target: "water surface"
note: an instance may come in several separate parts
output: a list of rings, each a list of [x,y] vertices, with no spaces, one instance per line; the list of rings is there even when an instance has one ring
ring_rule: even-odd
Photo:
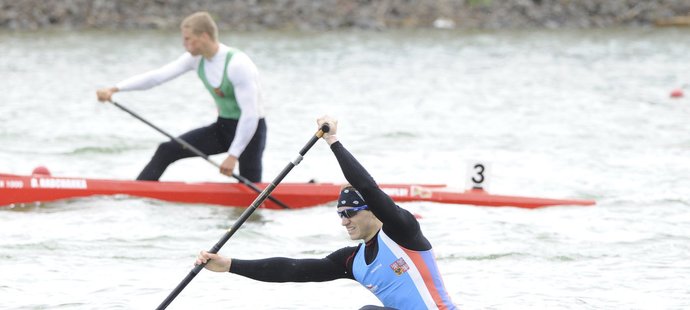
[[[690,164],[690,99],[669,99],[670,90],[690,81],[688,29],[622,29],[575,31],[503,31],[487,32],[437,31],[290,33],[278,32],[222,33],[221,40],[246,51],[260,67],[269,131],[263,179],[272,180],[315,132],[315,118],[328,113],[340,118],[339,137],[380,182],[430,182],[465,188],[467,166],[477,160],[491,165],[489,191],[498,194],[597,200],[596,207],[559,207],[531,210],[406,202],[402,206],[422,216],[421,227],[434,246],[446,285],[457,305],[469,309],[683,309],[690,307],[690,227]],[[189,205],[123,197],[100,197],[0,209],[0,309],[148,309],[156,307],[188,272],[198,250],[210,248],[240,215],[241,210],[207,205]],[[137,32],[64,32],[0,33],[0,173],[28,174],[37,165],[46,165],[54,175],[118,179],[133,179],[165,137],[118,109],[95,101],[95,90],[170,61],[183,52],[177,33],[141,31]],[[203,271],[172,304],[169,309],[216,307],[247,309],[354,309],[378,301],[354,281],[341,280],[324,284],[272,284]],[[287,257],[322,257],[336,249],[351,244],[331,205],[297,211],[258,211],[220,252],[242,258]],[[215,109],[199,80],[191,73],[150,91],[117,94],[114,99],[175,135],[214,121]],[[284,181],[345,181],[325,143],[319,142]],[[162,180],[229,181],[202,159],[189,159],[173,164]]]

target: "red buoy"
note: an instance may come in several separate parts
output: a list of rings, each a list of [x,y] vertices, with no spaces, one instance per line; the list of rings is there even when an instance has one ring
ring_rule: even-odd
[[[675,90],[671,91],[670,96],[672,98],[679,98],[683,97],[683,93],[682,89],[673,89]]]
[[[38,166],[34,168],[32,172],[32,175],[39,175],[50,176],[51,174],[47,167],[43,166]]]

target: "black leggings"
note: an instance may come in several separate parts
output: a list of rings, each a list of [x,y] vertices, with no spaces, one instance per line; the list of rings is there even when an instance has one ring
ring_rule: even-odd
[[[213,155],[227,152],[234,137],[238,121],[219,117],[216,122],[208,126],[192,130],[178,137],[207,155]],[[262,174],[262,157],[265,147],[267,130],[265,121],[262,117],[259,122],[256,132],[247,146],[238,159],[240,175],[253,182],[260,182]],[[198,156],[191,151],[185,149],[178,143],[172,140],[160,144],[152,158],[138,176],[136,180],[158,180],[169,165],[180,159]]]

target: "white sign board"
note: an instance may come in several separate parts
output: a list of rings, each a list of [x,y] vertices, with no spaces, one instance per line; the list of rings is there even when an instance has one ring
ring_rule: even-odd
[[[469,161],[468,165],[466,177],[467,189],[483,189],[487,190],[489,185],[490,175],[490,164],[479,161]]]

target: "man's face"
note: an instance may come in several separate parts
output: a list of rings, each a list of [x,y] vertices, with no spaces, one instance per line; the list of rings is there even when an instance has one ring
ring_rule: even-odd
[[[343,214],[343,211],[354,209],[353,207],[344,206],[337,209],[341,217],[341,225],[345,227],[349,235],[352,240],[364,240],[366,241],[374,235],[378,228],[376,225],[376,219],[372,212],[367,210],[362,210],[358,211],[354,214]]]
[[[186,51],[190,53],[193,57],[201,54],[203,45],[204,45],[205,34],[203,33],[200,35],[195,35],[191,30],[187,28],[183,28],[182,31],[183,44]]]

